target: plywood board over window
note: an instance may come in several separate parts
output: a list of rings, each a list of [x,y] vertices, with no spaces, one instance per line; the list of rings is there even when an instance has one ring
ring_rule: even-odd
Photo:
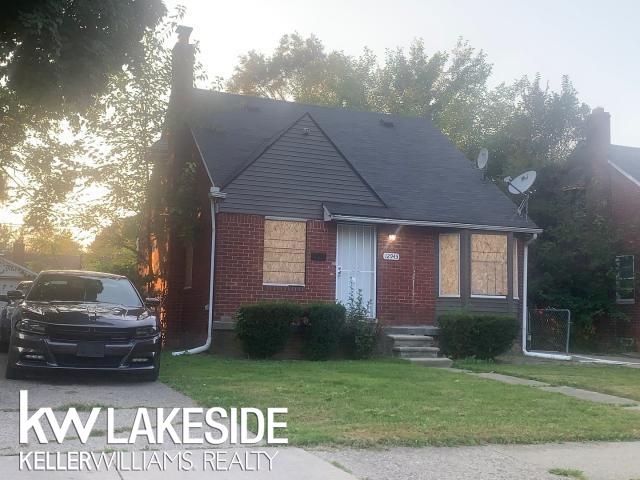
[[[507,235],[473,234],[471,237],[471,294],[481,296],[497,296],[502,297],[507,295],[508,286],[507,273]]]
[[[267,219],[264,226],[263,284],[288,285],[304,285],[305,279],[306,235],[306,221],[273,220]]]
[[[441,234],[439,237],[439,265],[440,297],[460,297],[460,234]]]

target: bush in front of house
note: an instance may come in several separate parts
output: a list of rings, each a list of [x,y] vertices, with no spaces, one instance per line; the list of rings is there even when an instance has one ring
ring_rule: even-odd
[[[302,316],[302,308],[293,302],[275,301],[277,302],[263,302],[240,307],[236,313],[236,333],[243,346],[244,352],[251,358],[268,358],[283,350],[290,336],[292,323]]]
[[[492,359],[508,350],[512,345],[518,333],[519,327],[516,317],[504,315],[477,314],[464,311],[442,314],[438,320],[440,330],[439,339],[441,352],[446,356],[454,359],[471,357],[479,359]]]
[[[304,307],[304,315],[305,319],[303,353],[305,357],[311,360],[326,360],[335,354],[338,349],[345,323],[345,310],[344,306],[335,303],[317,304],[311,304]]]
[[[377,321],[369,317],[370,309],[370,305],[364,303],[361,289],[356,294],[352,286],[346,308],[346,320],[343,337],[346,352],[351,358],[362,359],[370,358],[373,354],[377,341],[379,331]]]

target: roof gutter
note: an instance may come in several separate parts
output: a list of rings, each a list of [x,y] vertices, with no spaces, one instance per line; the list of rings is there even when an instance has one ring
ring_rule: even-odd
[[[216,239],[216,204],[224,200],[226,193],[221,192],[219,187],[211,187],[209,194],[211,218],[211,247],[210,270],[210,282],[208,312],[208,323],[207,338],[204,345],[183,351],[173,352],[172,356],[177,356],[187,354],[198,354],[208,351],[211,345],[213,332],[212,325],[213,324],[215,265]]]
[[[387,218],[358,216],[354,215],[332,214],[324,205],[324,218],[326,222],[332,220],[339,221],[361,223],[391,224],[396,225],[422,226],[448,228],[460,228],[476,230],[499,231],[537,234],[542,233],[542,229],[536,228],[482,225],[461,223],[432,221],[411,220]]]

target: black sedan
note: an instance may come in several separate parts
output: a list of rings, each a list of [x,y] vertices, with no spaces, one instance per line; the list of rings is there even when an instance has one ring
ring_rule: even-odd
[[[119,371],[135,372],[147,380],[157,380],[160,366],[161,336],[159,320],[152,310],[157,304],[157,299],[149,299],[145,303],[127,277],[102,273],[78,271],[44,271],[39,274],[25,298],[21,291],[11,291],[6,294],[17,302],[10,321],[11,332],[6,377],[10,379],[21,378],[26,370],[61,369]]]

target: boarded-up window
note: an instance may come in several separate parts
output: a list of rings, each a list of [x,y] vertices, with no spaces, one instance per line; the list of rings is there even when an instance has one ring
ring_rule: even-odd
[[[508,283],[507,276],[507,235],[472,234],[471,239],[471,295],[498,296],[506,296]]]
[[[440,296],[445,297],[460,297],[460,234],[441,234],[439,237],[439,268]]]
[[[265,220],[264,230],[263,284],[292,285],[305,285],[305,256],[306,234],[306,222],[299,221]]]
[[[517,299],[519,298],[519,289],[518,266],[518,242],[515,238],[513,241],[513,282],[513,297]]]

